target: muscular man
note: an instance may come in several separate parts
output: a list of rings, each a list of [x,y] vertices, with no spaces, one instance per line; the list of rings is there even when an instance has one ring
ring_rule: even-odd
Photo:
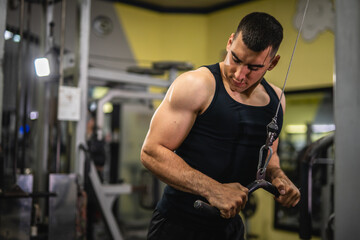
[[[246,205],[249,190],[245,187],[255,179],[260,148],[266,141],[266,125],[270,123],[275,114],[281,90],[268,82],[263,78],[266,72],[272,70],[277,64],[280,58],[277,52],[283,37],[282,25],[273,17],[265,13],[256,12],[247,15],[241,21],[235,33],[231,34],[226,46],[227,53],[223,62],[204,67],[182,74],[173,82],[161,104],[154,115],[141,152],[142,164],[167,184],[162,198],[154,212],[147,239],[165,240],[214,239],[244,239],[243,224],[238,213]],[[299,191],[280,168],[277,152],[278,138],[272,146],[274,152],[268,166],[266,175],[268,180],[278,189],[281,195],[276,200],[284,206],[295,206],[301,197]],[[220,210],[220,216],[210,216],[193,208],[193,204],[199,198]],[[279,129],[277,136],[280,132],[286,100],[282,98],[278,121]]]

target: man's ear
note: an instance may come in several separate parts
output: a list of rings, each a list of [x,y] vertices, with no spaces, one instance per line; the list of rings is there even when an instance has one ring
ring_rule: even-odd
[[[228,40],[227,44],[226,49],[228,52],[230,50],[230,46],[232,45],[234,39],[234,35],[236,34],[232,33]]]
[[[271,63],[270,64],[270,68],[269,66],[268,71],[271,71],[278,63],[280,59],[280,55],[276,55],[273,59]]]

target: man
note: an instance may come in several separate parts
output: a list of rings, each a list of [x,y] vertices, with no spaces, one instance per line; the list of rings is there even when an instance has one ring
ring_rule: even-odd
[[[277,64],[280,58],[277,52],[283,37],[282,25],[273,17],[265,13],[256,13],[245,16],[241,21],[236,32],[230,36],[226,48],[227,53],[223,62],[184,73],[175,80],[169,89],[165,98],[154,115],[141,152],[142,164],[167,184],[163,197],[156,208],[149,228],[148,239],[167,240],[180,239],[184,240],[195,239],[244,239],[244,228],[238,212],[245,207],[248,197],[248,190],[245,186],[255,180],[260,147],[266,142],[266,126],[274,117],[281,93],[280,89],[266,82],[263,78],[266,72],[272,70]],[[276,200],[284,206],[295,206],[301,197],[299,191],[281,170],[277,153],[278,139],[273,144],[273,154],[268,166],[266,176],[279,191],[281,195]],[[199,198],[220,210],[220,216],[211,216],[194,208],[193,204]],[[286,99],[282,98],[278,121],[280,132]]]

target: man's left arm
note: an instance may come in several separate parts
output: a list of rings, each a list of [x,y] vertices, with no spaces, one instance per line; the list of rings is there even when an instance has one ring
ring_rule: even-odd
[[[271,182],[279,191],[280,195],[276,200],[277,201],[284,206],[289,207],[295,207],[300,200],[300,191],[286,175],[283,171],[280,166],[280,162],[279,157],[277,153],[279,138],[277,138],[274,142],[272,146],[273,154],[269,162],[266,172],[266,176],[267,180]],[[281,99],[281,105],[284,115],[285,113],[286,103],[284,94]],[[281,89],[270,83],[273,88],[277,94],[280,99],[282,91]]]
[[[273,147],[273,154],[268,165],[266,172],[266,176],[269,181],[279,190],[280,196],[276,200],[282,205],[286,207],[295,207],[300,200],[300,191],[286,175],[280,167],[279,157],[277,153],[278,143],[278,138],[273,144],[272,149]]]

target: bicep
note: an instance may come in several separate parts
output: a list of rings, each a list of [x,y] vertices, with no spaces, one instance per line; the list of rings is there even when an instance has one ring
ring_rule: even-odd
[[[183,141],[186,137],[190,130],[194,122],[196,117],[195,113],[188,109],[183,109],[177,108],[170,103],[166,98],[155,113],[151,122],[147,138],[147,140],[156,145],[160,145],[167,148],[171,150],[175,150]]]
[[[152,144],[163,146],[171,150],[174,150],[180,146],[190,131],[194,123],[197,116],[201,111],[209,98],[207,88],[204,86],[203,81],[194,81],[195,80],[193,76],[188,74],[177,79],[169,89],[163,101],[155,113],[151,122],[149,132],[146,140],[150,140]],[[201,75],[196,80],[201,80]]]

